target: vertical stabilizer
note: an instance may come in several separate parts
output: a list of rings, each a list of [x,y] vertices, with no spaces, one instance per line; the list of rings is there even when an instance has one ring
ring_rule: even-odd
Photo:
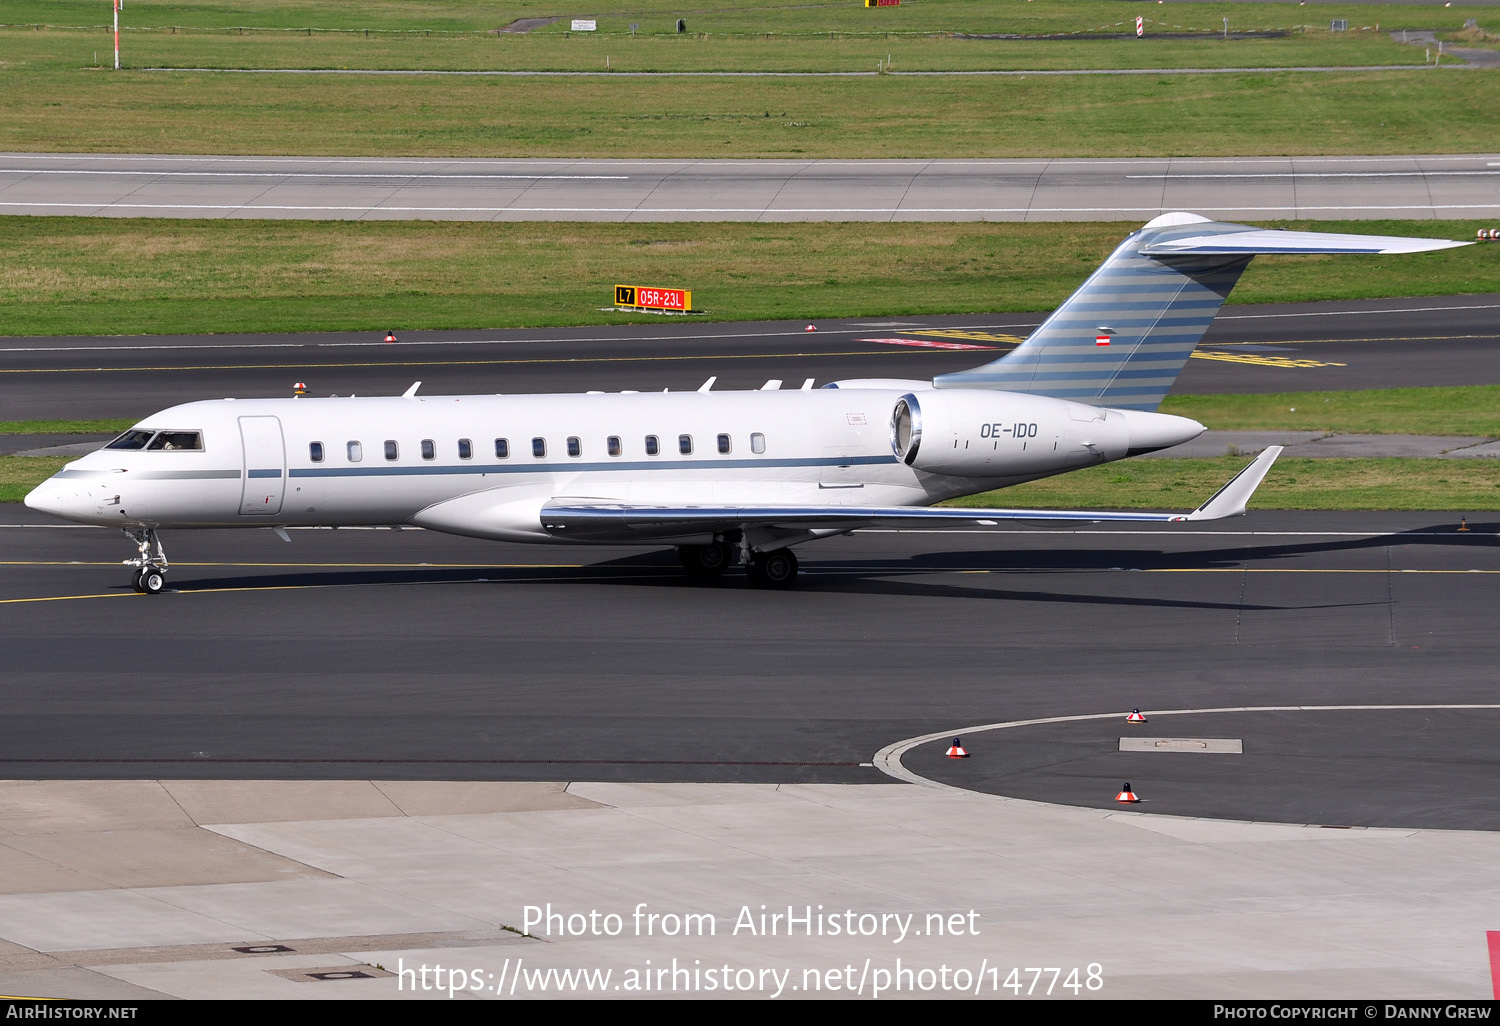
[[[1365,253],[1418,252],[1466,244],[1442,240],[1265,230],[1243,225],[1213,221],[1187,212],[1159,216],[1126,239],[1093,275],[1017,348],[991,363],[970,370],[937,376],[932,383],[938,388],[978,388],[1044,395],[1097,406],[1152,411],[1161,403],[1252,257],[1260,253]]]

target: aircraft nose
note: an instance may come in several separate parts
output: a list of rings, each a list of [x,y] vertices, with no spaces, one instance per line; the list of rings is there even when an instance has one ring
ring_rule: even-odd
[[[76,499],[74,490],[53,479],[48,479],[37,486],[24,497],[23,502],[29,508],[52,515],[66,518],[68,508]]]

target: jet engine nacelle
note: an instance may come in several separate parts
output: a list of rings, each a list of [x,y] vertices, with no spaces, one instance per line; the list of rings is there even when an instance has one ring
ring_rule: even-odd
[[[1197,436],[1205,428],[1194,420],[1170,415],[1090,406],[1056,398],[1019,393],[961,389],[947,389],[909,393],[897,401],[891,416],[891,442],[894,453],[914,469],[942,475],[989,478],[1047,474],[1176,445]]]

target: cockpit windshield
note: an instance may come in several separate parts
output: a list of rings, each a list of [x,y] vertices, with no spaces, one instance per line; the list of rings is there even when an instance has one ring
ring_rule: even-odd
[[[164,430],[157,433],[148,446],[148,450],[203,450],[201,432],[193,431],[172,431]]]
[[[202,432],[194,430],[166,430],[132,429],[124,433],[106,445],[105,449],[116,450],[142,450],[163,451],[180,450],[203,451]]]
[[[118,450],[143,450],[155,432],[148,430],[132,429],[124,433],[106,445],[105,449]]]

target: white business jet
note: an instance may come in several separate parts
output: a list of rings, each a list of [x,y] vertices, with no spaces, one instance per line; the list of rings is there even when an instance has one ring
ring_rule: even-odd
[[[137,545],[134,587],[149,594],[163,590],[168,564],[157,532],[169,528],[266,527],[390,525],[510,541],[675,546],[688,572],[714,576],[739,560],[756,586],[785,588],[798,574],[793,545],[868,527],[993,525],[999,521],[1199,521],[1239,515],[1281,450],[1270,447],[1198,509],[1186,513],[942,508],[934,503],[1181,444],[1205,430],[1195,420],[1154,412],[1252,256],[1264,253],[1412,253],[1467,244],[1443,240],[1263,230],[1177,212],[1156,218],[1125,240],[1095,273],[1019,347],[985,366],[928,380],[862,379],[785,391],[776,381],[757,391],[662,393],[418,396],[416,384],[401,397],[193,401],[152,415],[97,451],[69,464],[26,496],[26,505],[74,522],[120,527]]]

